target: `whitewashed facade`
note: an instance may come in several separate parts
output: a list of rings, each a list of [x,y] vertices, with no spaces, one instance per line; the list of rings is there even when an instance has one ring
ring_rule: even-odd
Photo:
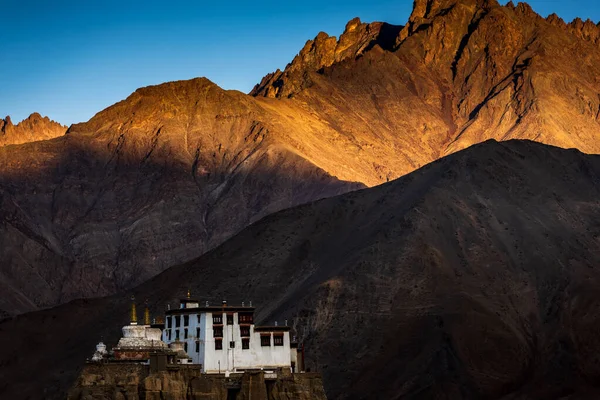
[[[194,364],[201,364],[204,373],[218,373],[260,369],[295,368],[296,348],[290,345],[290,329],[286,326],[254,326],[254,307],[206,306],[200,307],[197,301],[189,299],[181,299],[179,308],[166,311],[162,340],[168,344],[178,341],[184,342],[184,349]]]

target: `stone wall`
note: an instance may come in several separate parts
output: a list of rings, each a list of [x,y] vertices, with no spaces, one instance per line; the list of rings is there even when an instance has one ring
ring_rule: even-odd
[[[199,368],[192,366],[169,367],[167,371],[150,374],[149,366],[138,364],[118,364],[87,364],[75,384],[68,393],[68,400],[158,400],[166,399],[173,400],[308,400],[325,400],[326,396],[324,391],[320,374],[315,373],[287,374],[278,373],[276,379],[265,379],[264,372],[247,372],[243,374],[232,374],[229,378],[222,375],[202,374]]]

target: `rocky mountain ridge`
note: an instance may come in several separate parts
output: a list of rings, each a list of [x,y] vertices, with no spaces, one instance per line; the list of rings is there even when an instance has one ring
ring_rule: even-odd
[[[0,119],[0,146],[4,146],[14,144],[22,144],[30,142],[55,138],[65,134],[67,127],[60,124],[46,117],[42,117],[39,113],[33,113],[27,118],[14,126],[9,115],[4,119]]]
[[[255,96],[274,97],[289,97],[299,90],[303,89],[308,83],[302,81],[307,72],[319,71],[336,63],[354,59],[377,45],[387,50],[391,50],[394,43],[394,39],[402,27],[380,22],[364,23],[357,17],[348,22],[339,40],[334,36],[330,36],[324,32],[320,32],[313,40],[309,40],[289,65],[282,71],[278,70],[264,77],[261,82],[254,87],[250,94]]]

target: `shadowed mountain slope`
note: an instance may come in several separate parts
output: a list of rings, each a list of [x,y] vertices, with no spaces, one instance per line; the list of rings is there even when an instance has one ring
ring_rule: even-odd
[[[500,6],[495,0],[418,0],[406,26],[350,21],[339,39],[321,33],[304,47],[286,69],[265,77],[249,96],[235,91],[224,91],[204,78],[141,88],[125,100],[101,112],[86,123],[72,126],[65,137],[0,149],[0,244],[7,250],[0,255],[0,310],[17,313],[82,297],[105,295],[130,288],[168,267],[195,258],[263,216],[297,204],[393,180],[450,153],[486,140],[529,139],[565,148],[576,148],[586,153],[600,153],[600,49],[597,42],[597,27],[577,20],[568,25],[555,16],[541,18],[525,4]]]
[[[237,92],[226,92],[203,78],[141,89],[124,101],[98,114],[87,123],[72,126],[65,137],[0,149],[0,243],[4,251],[0,255],[0,284],[3,288],[0,309],[15,313],[53,305],[80,297],[107,295],[137,285],[168,267],[197,257],[257,219],[272,212],[308,201],[348,191],[363,185],[339,181],[274,140],[259,116],[260,109],[249,97]]]
[[[0,324],[1,364],[5,371],[0,379],[0,396],[38,398],[62,398],[85,357],[89,357],[101,335],[112,346],[119,336],[119,327],[127,321],[129,296],[150,300],[153,310],[162,310],[189,289],[201,300],[238,302],[251,300],[259,307],[257,319],[267,322],[289,320],[307,347],[308,366],[322,370],[329,397],[336,399],[381,398],[579,398],[600,393],[597,355],[600,350],[598,313],[600,280],[600,158],[527,141],[487,142],[444,158],[391,183],[285,210],[262,219],[198,260],[169,269],[129,293],[109,298],[77,301],[52,309],[18,316]],[[39,372],[32,382],[28,365],[35,365]]]
[[[51,139],[65,134],[67,127],[51,120],[47,117],[43,117],[38,113],[33,113],[27,118],[16,125],[14,125],[8,116],[4,119],[0,119],[0,146],[4,146],[12,144],[21,144],[35,141]]]

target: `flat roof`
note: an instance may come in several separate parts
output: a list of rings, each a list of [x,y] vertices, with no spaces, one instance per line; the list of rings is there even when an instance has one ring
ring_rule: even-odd
[[[254,331],[257,332],[268,332],[283,331],[287,331],[291,330],[291,326],[255,326]]]
[[[254,312],[255,307],[229,306],[210,306],[206,307],[180,308],[169,309],[165,313],[166,315],[179,314],[194,314],[206,312],[221,312],[225,313],[230,312]]]

